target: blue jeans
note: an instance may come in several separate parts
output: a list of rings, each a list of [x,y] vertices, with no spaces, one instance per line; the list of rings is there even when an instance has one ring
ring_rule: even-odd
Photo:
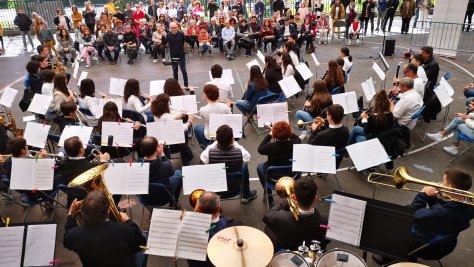
[[[105,46],[104,51],[105,56],[106,56],[109,61],[117,61],[120,53],[121,47],[119,46],[115,46],[113,51],[114,55],[113,60],[112,57],[111,52],[109,50],[107,46]]]
[[[468,98],[474,97],[474,89],[469,89],[464,91],[464,95],[467,99]]]
[[[454,133],[453,142],[458,143],[460,142],[460,140],[459,136],[461,133],[465,135],[471,139],[474,139],[474,129],[470,128],[467,124],[459,124],[454,131]]]
[[[314,117],[312,116],[307,112],[302,110],[298,110],[295,115],[297,120],[303,120],[305,122],[309,122],[314,120]]]
[[[242,114],[247,114],[251,112],[253,108],[250,103],[249,101],[245,100],[237,100],[236,103],[237,108],[241,111]]]
[[[194,128],[194,130],[195,136],[201,148],[204,149],[210,144],[212,143],[212,140],[208,140],[205,135],[204,132],[204,125],[196,125]]]
[[[465,123],[463,119],[459,117],[455,117],[446,127],[444,130],[445,132],[449,133],[455,130],[458,126],[458,125],[463,124]]]
[[[169,181],[172,186],[172,193],[176,201],[178,201],[181,192],[182,186],[182,174],[181,170],[175,170],[174,175],[170,177],[169,176]]]
[[[172,64],[173,74],[173,78],[178,81],[178,64],[180,68],[183,76],[184,84],[185,87],[188,87],[188,77],[186,69],[185,60],[185,58],[182,58],[182,59],[175,61],[173,59]]]
[[[146,116],[146,122],[154,122],[154,115],[150,112],[152,111],[145,111],[144,113]]]
[[[364,131],[363,127],[357,126],[355,126],[352,130],[352,131],[349,138],[348,143],[347,145],[351,145],[356,143],[365,141],[367,136]]]

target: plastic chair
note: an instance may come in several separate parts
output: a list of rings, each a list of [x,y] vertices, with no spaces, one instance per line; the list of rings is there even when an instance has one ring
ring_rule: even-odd
[[[345,83],[347,83],[350,77],[350,73],[352,69],[353,65],[351,65],[347,70],[345,74],[344,80],[345,78]]]
[[[228,190],[224,192],[217,192],[217,193],[220,197],[221,201],[239,200],[240,204],[241,219],[242,217],[243,219],[243,207],[242,203],[243,193],[243,184],[244,176],[242,172],[238,172],[228,172],[226,173],[227,177],[227,188]]]
[[[301,176],[301,173],[292,171],[292,165],[286,165],[282,166],[270,166],[266,169],[265,176],[265,180],[264,185],[265,183],[264,194],[264,201],[266,202],[267,210],[270,210],[269,198],[274,195],[273,193],[269,193],[268,190],[275,190],[275,187],[276,181],[273,180],[272,177],[277,177],[279,178],[285,176],[289,176],[296,180],[298,178]]]
[[[457,155],[450,160],[451,163],[456,159],[467,152],[468,151],[472,148],[474,147],[474,139],[469,138],[469,137],[464,134],[461,133],[459,136],[460,139],[466,142],[470,143],[467,148]]]
[[[425,108],[424,104],[415,114],[413,114],[410,121],[407,125],[409,125],[412,121],[416,121],[416,124],[414,128],[413,129],[418,125],[423,129],[424,135],[423,137],[417,133],[420,138],[422,141],[423,142],[426,135],[426,130],[422,123],[423,119],[423,112]]]
[[[138,195],[138,199],[140,203],[143,207],[142,210],[142,214],[141,218],[143,223],[143,218],[145,207],[150,213],[150,217],[152,212],[153,208],[173,209],[175,207],[171,206],[165,207],[172,202],[176,207],[181,208],[181,206],[177,200],[175,199],[173,195],[164,184],[160,183],[149,183],[149,193],[146,195]]]
[[[246,114],[247,119],[242,128],[243,137],[245,137],[245,126],[249,123],[253,126],[257,133],[257,135],[264,133],[269,131],[269,129],[266,129],[262,131],[259,130],[258,124],[256,120],[254,119],[253,115],[256,114],[257,110],[257,105],[270,103],[276,101],[280,98],[281,95],[273,93],[270,93],[265,96],[260,97],[250,113]]]

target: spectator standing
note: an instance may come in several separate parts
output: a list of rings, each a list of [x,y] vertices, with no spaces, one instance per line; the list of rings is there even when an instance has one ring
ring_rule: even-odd
[[[377,5],[377,12],[378,10],[377,18],[377,24],[376,31],[379,31],[379,28],[382,22],[383,25],[383,21],[385,18],[385,16],[387,8],[387,0],[378,0]]]
[[[402,20],[402,24],[401,33],[403,34],[407,34],[409,30],[409,26],[411,18],[414,16],[415,12],[415,4],[413,0],[404,0],[401,5],[400,8],[400,13]]]
[[[23,40],[24,49],[26,52],[27,48],[26,37],[27,35],[29,40],[33,51],[34,50],[33,39],[32,41],[31,31],[30,26],[31,28],[32,22],[31,18],[27,15],[25,13],[23,9],[19,9],[19,10],[14,20],[14,24],[19,27],[21,35]]]

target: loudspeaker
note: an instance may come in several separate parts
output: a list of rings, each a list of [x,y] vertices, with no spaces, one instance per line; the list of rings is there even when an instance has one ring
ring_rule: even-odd
[[[396,40],[394,39],[387,39],[385,40],[384,51],[384,56],[393,56],[395,52],[395,44]]]

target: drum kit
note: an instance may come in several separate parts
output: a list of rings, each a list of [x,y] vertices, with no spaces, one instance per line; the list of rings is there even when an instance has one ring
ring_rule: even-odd
[[[270,238],[264,233],[258,229],[246,226],[236,226],[224,229],[215,234],[209,242],[207,249],[207,253],[210,260],[216,267],[232,266],[237,267],[262,267],[262,266],[275,267],[368,267],[363,259],[354,253],[344,249],[332,249],[323,253],[318,241],[313,241],[309,248],[303,243],[296,252],[290,251],[282,251],[273,255],[274,248]]]

